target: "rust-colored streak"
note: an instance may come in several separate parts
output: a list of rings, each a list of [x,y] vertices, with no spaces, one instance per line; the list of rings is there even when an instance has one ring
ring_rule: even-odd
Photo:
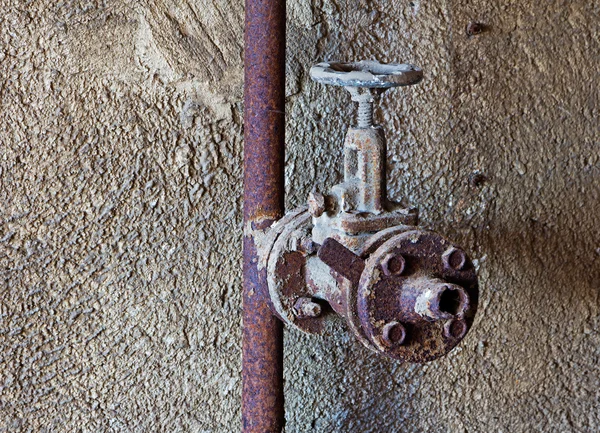
[[[263,230],[284,215],[284,114],[285,70],[285,0],[246,0],[245,52],[245,98],[244,201],[244,227],[250,226],[252,230]],[[245,236],[244,241],[243,297],[244,307],[243,351],[242,372],[243,379],[242,400],[242,429],[244,433],[281,433],[284,425],[283,385],[283,325],[271,312],[267,299],[266,270],[257,268],[258,260],[255,242],[252,236]]]

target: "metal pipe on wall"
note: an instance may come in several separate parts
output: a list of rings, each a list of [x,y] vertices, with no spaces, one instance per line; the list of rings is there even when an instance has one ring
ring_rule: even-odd
[[[274,316],[269,304],[266,269],[260,268],[254,234],[266,229],[284,214],[285,59],[285,0],[246,0],[245,37],[245,99],[244,195],[243,297],[242,426],[243,433],[282,433],[284,424],[283,365],[283,323]]]

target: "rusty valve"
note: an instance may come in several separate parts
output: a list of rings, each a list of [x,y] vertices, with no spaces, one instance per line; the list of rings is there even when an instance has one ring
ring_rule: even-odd
[[[308,198],[308,206],[291,212],[271,227],[261,243],[262,266],[267,266],[270,297],[276,314],[286,323],[305,332],[321,334],[334,325],[336,316],[342,316],[355,336],[369,349],[401,361],[426,362],[444,355],[463,339],[473,322],[478,300],[477,277],[473,265],[464,250],[433,231],[418,229],[418,210],[388,200],[386,185],[386,143],[383,128],[373,122],[373,105],[383,91],[389,88],[417,84],[422,78],[422,71],[414,66],[363,61],[352,63],[321,63],[311,69],[311,77],[319,83],[345,87],[358,105],[358,125],[348,130],[344,146],[344,182],[332,187],[328,195],[313,191]]]

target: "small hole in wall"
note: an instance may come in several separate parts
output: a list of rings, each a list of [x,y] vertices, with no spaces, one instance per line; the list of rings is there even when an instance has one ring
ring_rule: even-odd
[[[415,15],[419,12],[420,6],[420,1],[416,0],[418,1],[410,1],[409,4],[413,11],[414,16]]]
[[[441,294],[439,307],[440,311],[454,315],[456,315],[460,310],[461,303],[460,294],[458,290],[447,289]]]

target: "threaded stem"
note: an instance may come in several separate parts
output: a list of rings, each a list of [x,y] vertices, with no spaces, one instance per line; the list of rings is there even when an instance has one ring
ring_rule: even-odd
[[[364,101],[360,101],[358,107],[358,128],[368,128],[373,126],[373,112],[374,108],[373,106],[373,102]]]

